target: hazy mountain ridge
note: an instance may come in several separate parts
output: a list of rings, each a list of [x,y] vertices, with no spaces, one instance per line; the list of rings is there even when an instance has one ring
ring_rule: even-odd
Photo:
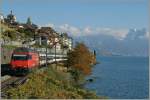
[[[94,35],[86,36],[75,37],[75,41],[80,41],[85,42],[88,46],[89,48],[94,49],[96,50],[98,54],[103,55],[110,55],[110,56],[114,55],[131,56],[148,56],[148,49],[149,51],[148,44],[148,37],[146,37],[146,30],[144,29],[139,30],[131,29],[130,29],[126,37],[122,40],[117,39],[112,36],[110,36],[102,34],[98,34]]]

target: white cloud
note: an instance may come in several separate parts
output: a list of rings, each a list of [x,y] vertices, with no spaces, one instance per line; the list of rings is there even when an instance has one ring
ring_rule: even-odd
[[[76,27],[68,25],[69,24],[64,24],[62,25],[54,28],[58,31],[61,32],[65,32],[71,35],[76,36],[80,35],[81,33],[80,29]]]
[[[90,27],[86,27],[83,29],[83,33],[87,34],[91,34],[93,32],[91,28]]]
[[[92,28],[89,26],[86,27],[81,29],[77,27],[67,24],[63,24],[58,26],[56,26],[53,24],[48,24],[44,26],[49,26],[53,28],[57,31],[61,33],[61,32],[65,32],[72,36],[78,37],[80,36],[99,35],[104,35],[111,36],[119,40],[124,40],[127,36],[129,32],[129,29],[118,29],[103,27]],[[145,34],[145,38],[146,36],[148,39],[149,34],[148,32]]]
[[[96,28],[93,28],[89,27],[89,26],[82,29],[78,28],[77,27],[66,24],[64,24],[62,25],[57,27],[56,30],[58,30],[60,32],[66,32],[71,35],[76,36],[81,36],[94,35],[101,34],[105,35],[112,36],[117,39],[121,40],[125,38],[128,33],[128,30],[126,29],[119,29],[105,28],[98,28],[100,27]]]
[[[125,38],[128,33],[128,29],[119,29],[105,28],[97,28],[96,31],[98,34],[102,34],[112,36],[116,38],[117,39],[121,40]]]
[[[60,32],[66,32],[71,35],[76,36],[84,36],[93,34],[94,31],[89,27],[86,27],[82,29],[78,28],[79,27],[72,26],[68,24],[62,24],[64,25],[56,26],[56,28],[54,28]]]
[[[50,23],[43,26],[47,27],[51,27],[54,28],[56,26],[54,24]]]
[[[145,37],[148,38],[149,38],[149,35],[150,33],[148,32],[147,31]]]

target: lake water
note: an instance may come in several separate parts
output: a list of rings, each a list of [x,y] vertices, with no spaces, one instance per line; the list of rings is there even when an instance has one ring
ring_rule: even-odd
[[[138,99],[143,98],[141,99],[148,98],[149,96],[149,59],[145,57],[97,57],[97,61],[101,63],[99,64],[97,64],[93,69],[92,75],[88,76],[91,78],[95,78],[94,82],[93,82],[86,84],[86,87],[89,89],[95,90],[98,95],[108,97],[112,99]]]

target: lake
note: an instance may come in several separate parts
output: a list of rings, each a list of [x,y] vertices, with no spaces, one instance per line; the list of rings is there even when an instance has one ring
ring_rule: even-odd
[[[95,78],[94,82],[88,83],[87,83],[85,87],[89,89],[94,90],[96,91],[97,95],[104,96],[108,97],[112,99],[141,99],[148,98],[149,96],[149,61],[148,57],[121,57],[117,56],[119,57],[97,57],[97,61],[101,63],[99,64],[98,64],[93,68],[93,72],[92,73],[88,78]]]

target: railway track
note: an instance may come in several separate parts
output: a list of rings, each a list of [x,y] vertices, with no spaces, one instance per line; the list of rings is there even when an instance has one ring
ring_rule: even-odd
[[[27,78],[27,76],[24,76],[20,77],[10,77],[10,78],[6,80],[1,83],[1,98],[6,98],[7,97],[7,93],[6,92],[9,88],[14,87],[16,87],[26,82]]]

